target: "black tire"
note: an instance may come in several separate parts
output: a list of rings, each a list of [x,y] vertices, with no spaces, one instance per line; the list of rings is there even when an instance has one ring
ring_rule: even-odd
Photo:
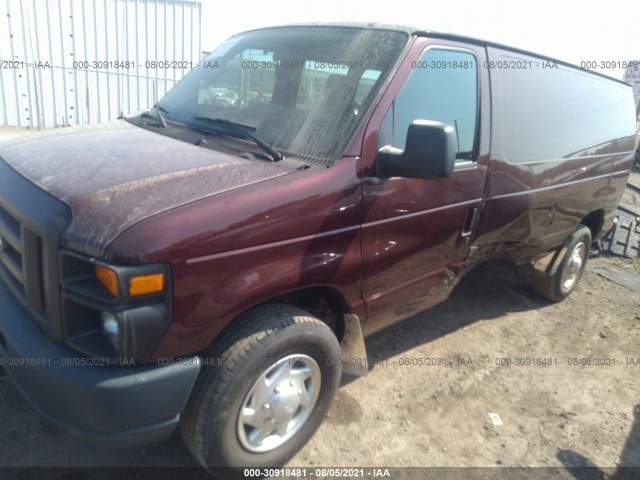
[[[242,477],[242,468],[277,467],[286,463],[314,434],[329,410],[341,379],[340,348],[339,342],[327,325],[297,307],[279,304],[270,304],[251,309],[238,319],[237,327],[217,343],[209,354],[181,420],[181,429],[185,442],[196,459],[215,476],[225,478]],[[290,432],[282,434],[270,434],[261,441],[259,436],[272,427],[253,428],[246,422],[247,418],[259,425],[273,423]],[[262,408],[253,410],[253,402],[266,399]],[[301,373],[310,377],[300,383]],[[317,399],[313,403],[313,396],[317,389]],[[273,380],[267,374],[280,376]],[[294,411],[292,420],[285,419]]]
[[[581,225],[579,225],[575,232],[568,238],[564,246],[562,247],[565,252],[554,274],[550,274],[545,271],[534,269],[532,286],[534,291],[538,294],[550,300],[557,302],[562,300],[568,296],[576,287],[584,271],[589,255],[589,251],[591,243],[591,233],[589,228]]]

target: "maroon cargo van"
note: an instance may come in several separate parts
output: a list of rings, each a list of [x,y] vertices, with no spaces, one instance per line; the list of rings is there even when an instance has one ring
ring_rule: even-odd
[[[535,264],[533,289],[553,301],[563,300],[576,286],[584,269],[590,245],[609,231],[632,163],[635,117],[631,86],[546,57],[470,38],[397,26],[316,24],[259,29],[235,35],[216,49],[149,111],[105,124],[44,132],[0,143],[0,362],[15,384],[37,410],[77,437],[122,447],[166,439],[179,424],[186,442],[198,461],[207,468],[283,465],[312,435],[329,409],[343,372],[367,373],[364,337],[446,299],[465,272],[482,261],[496,257]]]

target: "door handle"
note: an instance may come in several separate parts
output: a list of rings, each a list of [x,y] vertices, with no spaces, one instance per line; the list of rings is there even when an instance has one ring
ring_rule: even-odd
[[[461,233],[461,237],[464,243],[469,243],[476,223],[478,212],[478,207],[474,207],[468,210],[463,229]]]

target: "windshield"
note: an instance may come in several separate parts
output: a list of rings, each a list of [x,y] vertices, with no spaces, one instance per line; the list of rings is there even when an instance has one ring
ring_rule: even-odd
[[[304,157],[319,160],[325,165],[335,161],[392,68],[408,41],[408,35],[402,32],[346,27],[306,26],[265,29],[240,34],[230,38],[209,55],[158,103],[168,120],[203,129],[210,128],[219,133],[207,119],[223,120],[247,126],[253,135],[287,157]]]

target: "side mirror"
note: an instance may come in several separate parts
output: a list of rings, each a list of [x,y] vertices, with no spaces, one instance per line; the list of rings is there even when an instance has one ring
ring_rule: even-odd
[[[405,151],[389,146],[383,147],[378,152],[376,159],[376,168],[377,174],[380,178],[399,177],[428,179],[437,178],[443,178],[451,176],[454,168],[456,151],[456,136],[454,128],[450,125],[439,122],[427,120],[415,120],[408,127]]]

